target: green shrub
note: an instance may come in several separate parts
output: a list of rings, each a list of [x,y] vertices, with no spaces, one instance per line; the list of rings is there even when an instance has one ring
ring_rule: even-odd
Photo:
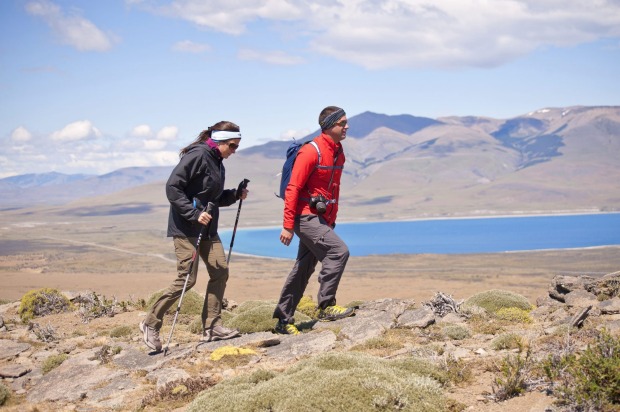
[[[464,305],[467,307],[470,306],[477,306],[486,310],[487,312],[495,314],[501,309],[506,308],[518,308],[528,312],[532,310],[532,306],[527,299],[523,296],[512,292],[500,290],[491,290],[476,294],[465,301]]]
[[[545,373],[555,387],[554,393],[559,399],[560,404],[579,408],[574,410],[613,411],[620,410],[620,337],[613,337],[604,330],[598,336],[594,345],[590,345],[579,358],[573,352],[561,356],[551,355],[543,364]]]
[[[62,364],[68,357],[68,355],[64,354],[59,354],[57,355],[53,355],[49,357],[43,361],[42,366],[42,373],[45,374],[49,373],[49,372]]]
[[[452,340],[462,340],[470,337],[471,333],[469,329],[465,326],[456,324],[447,325],[442,328],[442,333]]]
[[[130,336],[134,330],[135,329],[127,325],[121,325],[123,326],[118,326],[114,328],[110,331],[109,336],[113,338],[117,338],[121,337]]]
[[[460,384],[471,381],[472,377],[472,372],[471,367],[469,367],[463,359],[457,359],[452,355],[448,355],[443,357],[440,363],[441,366],[445,371],[450,381],[455,384]]]
[[[184,294],[183,299],[179,313],[182,314],[201,315],[202,313],[204,302],[204,297],[199,294],[193,290],[189,290]],[[151,295],[147,302],[146,307],[150,308],[163,294],[165,290],[161,290]],[[178,304],[178,298],[170,308],[167,313],[173,313],[176,311]]]
[[[4,385],[4,384],[0,382],[0,406],[3,406],[6,402],[11,396],[11,390]]]
[[[495,401],[503,401],[520,395],[526,391],[532,368],[531,353],[529,348],[523,357],[521,353],[514,356],[510,355],[506,356],[500,368],[501,376],[496,378],[492,388]]]
[[[210,360],[216,362],[221,366],[225,366],[227,368],[236,368],[245,365],[253,359],[258,354],[253,349],[230,346],[223,346],[214,350],[209,357]]]
[[[506,333],[499,336],[492,341],[491,346],[494,350],[519,349],[523,348],[525,346],[521,335],[514,333]]]
[[[529,311],[514,307],[508,308],[502,308],[497,311],[495,315],[498,319],[506,321],[512,323],[527,324],[532,323],[532,319],[529,313]]]
[[[499,322],[496,318],[487,314],[476,314],[471,317],[468,322],[469,327],[476,333],[491,335],[495,335],[504,331],[505,330],[503,322]]]
[[[71,309],[71,304],[68,298],[64,296],[61,292],[56,289],[46,288],[41,288],[43,289],[32,290],[26,293],[22,298],[18,312],[23,323],[25,323],[38,316],[61,313]]]
[[[160,411],[171,410],[175,410],[182,407],[199,393],[211,387],[216,384],[216,380],[211,377],[198,376],[176,381],[169,382],[162,387],[159,387],[144,397],[141,402],[139,410],[144,410],[149,406],[155,407],[147,410],[155,410]]]
[[[270,331],[274,328],[276,322],[273,318],[273,315],[276,305],[275,303],[263,303],[261,304],[256,304],[251,307],[244,307],[239,314],[237,310],[233,313],[233,317],[225,323],[227,327],[238,329],[241,333],[250,333]],[[306,322],[311,320],[309,317],[299,312],[295,312],[295,318],[297,322]]]
[[[318,314],[318,308],[316,304],[310,296],[303,296],[298,305],[296,310],[313,319],[316,319]]]
[[[243,313],[257,308],[262,306],[266,306],[275,307],[276,303],[275,301],[257,300],[249,300],[251,301],[246,301],[240,304],[232,313],[235,315]]]
[[[372,351],[375,355],[383,354],[387,354],[393,351],[401,349],[404,347],[402,341],[394,339],[393,335],[389,335],[384,333],[383,335],[371,338],[362,343],[354,346],[350,349],[353,351]]]
[[[447,376],[436,366],[414,358],[387,360],[359,353],[344,353],[340,352],[321,355],[301,361],[284,372],[276,375],[262,374],[258,380],[254,374],[229,379],[200,394],[185,411],[192,412],[207,410],[212,411],[306,411],[329,410],[345,412],[351,411],[384,410],[425,411],[430,412],[446,410],[447,401],[442,392],[442,384],[447,382]]]

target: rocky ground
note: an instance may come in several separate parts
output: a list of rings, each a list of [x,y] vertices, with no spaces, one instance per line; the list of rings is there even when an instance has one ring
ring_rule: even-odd
[[[465,312],[449,293],[439,293],[423,303],[404,299],[384,299],[360,302],[355,316],[330,323],[307,323],[302,334],[295,336],[276,335],[269,332],[248,333],[231,340],[198,344],[197,335],[190,333],[191,320],[181,315],[167,354],[150,352],[142,343],[138,325],[145,313],[138,305],[118,305],[114,311],[98,317],[85,317],[82,310],[33,318],[29,324],[22,323],[18,314],[19,302],[0,305],[0,383],[11,391],[3,407],[8,411],[35,411],[184,410],[200,390],[207,389],[221,381],[260,368],[281,371],[303,359],[331,351],[363,351],[379,357],[394,359],[419,355],[440,363],[449,360],[462,369],[462,378],[445,387],[445,395],[452,400],[451,410],[486,411],[561,411],[548,383],[532,376],[523,395],[502,401],[498,400],[500,365],[508,356],[520,356],[519,349],[501,349],[497,347],[497,336],[508,333],[518,334],[537,360],[562,350],[583,351],[597,330],[604,328],[615,337],[620,336],[620,271],[601,278],[582,276],[556,276],[549,286],[548,294],[532,302],[531,323],[476,316]],[[445,328],[456,325],[472,332],[469,336],[451,337]],[[238,356],[213,357],[217,350],[224,347],[237,352]],[[162,336],[165,345],[172,319],[167,319]],[[59,355],[65,360],[53,369],[49,367],[49,359],[58,359]],[[184,388],[185,394],[175,394],[175,388]],[[83,293],[68,293],[74,300]]]

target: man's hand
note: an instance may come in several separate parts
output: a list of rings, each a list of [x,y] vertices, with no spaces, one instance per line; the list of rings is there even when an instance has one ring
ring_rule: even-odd
[[[211,220],[212,218],[212,216],[206,212],[202,212],[199,217],[198,220],[199,223],[206,226]]]
[[[280,240],[285,246],[289,246],[292,240],[294,235],[294,230],[290,229],[283,228],[280,235]]]
[[[246,199],[249,192],[249,190],[245,188],[243,188],[239,197],[239,199],[244,200]]]

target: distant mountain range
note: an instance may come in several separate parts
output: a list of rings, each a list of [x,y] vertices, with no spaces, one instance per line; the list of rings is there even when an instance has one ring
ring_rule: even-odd
[[[61,205],[81,198],[104,195],[153,182],[167,179],[173,167],[168,167],[135,167],[125,168],[103,175],[74,174],[70,175],[54,172],[39,174],[26,174],[0,179],[0,191],[3,195],[0,201],[0,208],[22,208],[34,205]]]
[[[430,119],[408,115],[391,116],[369,112],[350,117],[348,136],[344,143],[347,160],[342,187],[342,216],[352,219],[397,219],[430,216],[478,215],[509,213],[540,213],[566,211],[599,211],[620,210],[620,106],[604,107],[574,107],[542,109],[510,119],[497,119],[473,116]],[[103,176],[49,174],[16,176],[0,180],[1,206],[6,209],[42,203],[61,204],[84,197],[121,193],[114,201],[122,201],[123,189],[132,189],[132,195],[143,191],[158,191],[156,197],[144,193],[143,198],[152,198],[165,205],[162,186],[173,166],[122,169]],[[241,178],[249,178],[253,205],[257,212],[262,208],[281,209],[281,201],[273,196],[278,183],[278,174],[289,142],[273,141],[242,150],[226,161],[229,186],[234,187]],[[319,130],[299,139],[308,140],[317,134]]]

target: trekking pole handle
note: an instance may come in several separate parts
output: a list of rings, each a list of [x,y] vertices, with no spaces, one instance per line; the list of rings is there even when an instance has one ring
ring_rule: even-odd
[[[237,190],[236,191],[236,198],[241,200],[242,190],[247,188],[247,184],[251,181],[249,179],[245,178],[239,183]]]

